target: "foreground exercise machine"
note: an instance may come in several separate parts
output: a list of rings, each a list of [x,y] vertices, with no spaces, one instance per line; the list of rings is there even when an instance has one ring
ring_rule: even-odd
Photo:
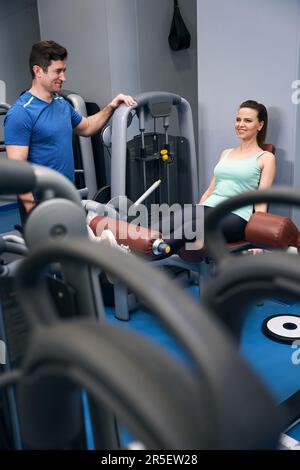
[[[3,374],[0,379],[1,387],[16,383],[22,435],[27,447],[36,449],[53,448],[67,448],[76,435],[80,419],[72,410],[72,401],[81,388],[85,389],[96,410],[110,409],[127,425],[133,434],[146,448],[171,449],[257,449],[276,448],[280,432],[286,424],[284,413],[275,407],[262,385],[236,351],[234,344],[219,323],[213,319],[211,312],[202,311],[161,273],[155,271],[150,265],[112,249],[96,250],[93,242],[54,242],[38,249],[27,257],[20,267],[17,277],[17,294],[22,300],[24,311],[33,328],[30,344],[20,369]],[[189,358],[180,363],[143,337],[115,326],[103,325],[101,329],[91,320],[59,319],[49,296],[44,273],[49,263],[70,261],[75,264],[90,264],[118,278],[143,299],[174,336]],[[97,423],[98,416],[91,413],[92,422]]]
[[[0,378],[2,373],[19,364],[25,349],[26,323],[22,321],[21,331],[17,329],[19,325],[20,316],[14,293],[14,282],[17,270],[22,258],[27,255],[28,251],[26,246],[14,241],[10,241],[11,237],[0,237],[0,341]],[[11,387],[4,391],[0,392],[0,449],[7,449],[12,446],[17,449],[21,448],[14,389]],[[11,257],[16,259],[5,265],[2,256],[7,258],[7,253]],[[8,355],[7,348],[8,343],[11,347]],[[14,335],[18,331],[17,337]]]
[[[18,406],[22,441],[27,448],[82,448],[82,439],[77,438],[83,427],[80,402],[82,386],[88,393],[96,448],[113,448],[118,445],[116,431],[110,415],[115,413],[146,446],[152,448],[276,448],[279,431],[285,427],[286,421],[280,422],[280,411],[275,411],[272,401],[262,386],[239,357],[221,325],[212,321],[211,313],[199,312],[197,306],[160,273],[141,261],[109,249],[101,250],[98,244],[92,244],[83,237],[73,242],[66,236],[70,232],[65,220],[60,219],[44,242],[46,246],[41,246],[21,264],[17,281],[17,293],[30,326],[31,336],[20,368],[7,371],[0,377],[0,385],[8,386],[18,381]],[[62,318],[49,292],[46,266],[58,261],[61,266],[72,265],[75,272],[79,274],[83,266],[101,268],[139,295],[168,328],[189,357],[183,368],[171,359],[165,359],[157,345],[147,345],[147,341],[117,328],[95,323],[92,303],[79,310],[80,317],[76,321],[71,308]],[[27,163],[5,161],[0,174],[3,178],[3,192],[28,191],[37,187],[47,189],[48,198],[52,196],[43,171],[37,178],[36,171]],[[79,196],[69,186],[63,191],[60,187],[65,180],[62,176],[54,188],[73,200],[76,209]],[[169,390],[174,388],[174,382],[178,386],[169,397]],[[244,399],[249,405],[245,416]],[[77,215],[77,222],[81,220],[82,210]],[[20,188],[21,173],[25,180]],[[78,289],[86,290],[83,283]],[[51,199],[40,204],[50,203]]]
[[[233,259],[226,249],[219,228],[220,220],[229,212],[248,203],[268,202],[300,205],[300,193],[293,188],[285,187],[278,187],[267,190],[247,193],[235,197],[218,206],[207,218],[206,224],[207,240],[207,248],[217,264],[217,275],[213,282],[208,285],[203,297],[203,302],[215,310],[229,326],[233,326],[239,334],[243,321],[243,316],[253,298],[272,296],[276,288],[276,297],[291,298],[299,298],[300,291],[296,288],[300,278],[297,270],[292,270],[298,265],[299,259],[296,255],[273,252],[258,256],[240,257]],[[297,325],[293,327],[287,323],[285,333],[287,342],[291,342],[300,338],[300,330]],[[237,319],[236,313],[231,307],[234,300],[239,306],[241,314]],[[247,269],[242,268],[247,265]],[[299,232],[298,239],[299,245]]]
[[[262,202],[300,205],[300,192],[288,187],[279,187],[266,190],[246,193],[235,197],[223,203],[208,215],[206,224],[207,242],[207,248],[217,264],[217,274],[213,281],[207,284],[202,296],[201,304],[207,308],[213,310],[222,321],[239,340],[250,306],[265,299],[273,298],[290,301],[295,300],[300,301],[300,268],[298,255],[279,252],[265,253],[255,256],[232,257],[226,249],[219,227],[220,221],[227,213],[250,203],[257,203]],[[277,333],[283,343],[291,343],[300,339],[299,315],[272,315],[277,321],[270,322],[274,337],[267,329],[269,319],[261,321],[264,333],[272,340]],[[287,408],[291,402],[293,406],[290,412],[289,426],[295,424],[300,418],[300,377],[298,388],[295,394],[282,404]]]
[[[40,194],[40,204],[33,210],[28,218],[24,231],[25,239],[30,250],[50,241],[74,238],[80,239],[83,244],[88,240],[85,222],[85,214],[78,195],[73,186],[67,180],[57,173],[42,167],[33,167],[25,162],[16,162],[5,160],[1,163],[1,191],[6,194],[33,191]],[[98,272],[82,263],[78,266],[74,266],[73,259],[61,262],[56,268],[55,277],[47,278],[47,289],[51,280],[50,288],[52,297],[59,312],[60,317],[66,318],[83,317],[91,316],[103,320],[103,306],[99,289]],[[30,325],[14,310],[12,315],[11,309],[5,319],[5,327],[9,327],[13,331],[9,343],[10,357],[13,350],[18,349],[10,363],[9,367],[18,365],[22,356],[27,349],[29,343]],[[94,440],[97,447],[116,447],[117,440],[113,419],[97,407],[93,414],[101,414],[101,426],[97,423]],[[13,417],[10,426],[16,448],[21,448],[22,444],[19,434],[14,395],[10,389],[8,393],[11,403],[10,407]],[[77,412],[78,419],[82,421],[81,397],[77,394],[72,403],[72,413]],[[44,299],[39,294],[38,298],[41,303],[41,312],[43,312]],[[13,322],[21,324],[21,330],[14,327],[10,327]],[[5,328],[3,328],[2,340],[6,341]],[[96,243],[93,250],[100,250],[100,246]],[[12,274],[12,268],[10,264],[6,269]],[[108,428],[107,432],[103,432],[103,427]],[[75,445],[69,441],[69,447]]]
[[[34,192],[39,195],[40,203],[31,213],[24,229],[24,235],[28,249],[39,246],[39,244],[59,239],[77,238],[84,242],[88,240],[84,209],[82,207],[80,198],[74,187],[66,178],[54,171],[44,167],[32,166],[26,162],[11,161],[3,159],[0,166],[0,190],[2,194],[10,195],[19,193]],[[99,285],[99,273],[94,271],[89,267],[82,265],[74,269],[74,265],[70,262],[54,267],[47,279],[52,298],[59,310],[60,316],[64,317],[68,315],[71,317],[91,315],[101,321],[104,317],[104,308]],[[15,296],[11,283],[5,298],[8,298],[8,306],[3,311],[4,324],[2,330],[3,334],[2,338],[5,342],[6,332],[10,330],[10,351],[13,351],[13,359],[9,361],[13,365],[17,363],[27,347],[30,330],[26,321],[18,311],[19,306],[11,305],[10,300]],[[5,274],[9,281],[15,273],[11,264],[4,268],[2,278]],[[20,448],[16,420],[12,424],[15,446]],[[10,394],[11,407],[13,407],[13,401]],[[82,409],[80,401],[77,409]],[[11,245],[15,250],[18,244]],[[25,247],[19,245],[19,249]],[[4,271],[8,270],[8,274]]]

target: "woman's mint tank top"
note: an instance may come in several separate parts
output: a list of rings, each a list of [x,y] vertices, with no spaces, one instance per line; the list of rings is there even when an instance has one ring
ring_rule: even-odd
[[[258,164],[257,159],[265,152],[261,151],[250,157],[244,160],[237,160],[228,158],[233,149],[230,149],[220,161],[219,161],[214,170],[215,182],[215,188],[212,194],[204,201],[203,205],[211,207],[214,207],[230,197],[237,195],[241,193],[257,189],[259,184],[261,174],[261,170]],[[253,204],[238,209],[232,212],[247,221],[248,221],[253,213]]]

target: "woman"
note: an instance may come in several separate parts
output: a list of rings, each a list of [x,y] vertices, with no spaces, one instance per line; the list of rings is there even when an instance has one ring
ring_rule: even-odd
[[[207,189],[200,199],[199,204],[204,206],[204,217],[214,207],[228,198],[244,192],[259,189],[265,189],[271,187],[274,180],[276,171],[275,156],[262,148],[266,136],[268,120],[267,110],[264,105],[252,100],[247,100],[240,105],[237,113],[235,127],[236,134],[240,140],[239,146],[223,151],[214,170],[214,175]],[[253,211],[267,212],[267,204],[261,204],[240,208],[224,217],[220,223],[223,234],[227,242],[236,242],[244,239],[244,231]],[[166,240],[171,247],[171,254],[185,245],[188,240],[184,237],[177,237],[175,227],[170,238]],[[183,226],[192,224],[192,230],[195,231],[196,225],[196,213],[194,209],[191,222],[186,220],[182,221]],[[202,240],[194,243],[194,249],[202,248]],[[251,250],[254,254],[262,250]],[[204,239],[205,237],[205,225],[204,227]],[[179,233],[183,233],[180,228]]]
[[[267,111],[264,105],[253,100],[249,100],[242,103],[239,108],[237,113],[235,127],[236,134],[240,140],[239,146],[231,149],[227,149],[222,152],[220,159],[214,170],[214,175],[207,189],[202,196],[199,203],[205,206],[205,215],[210,209],[228,198],[241,193],[257,189],[265,189],[271,187],[275,177],[276,169],[275,156],[262,148],[266,136],[268,119]],[[267,204],[262,203],[257,205],[244,207],[234,211],[224,218],[221,224],[223,233],[227,242],[234,242],[244,239],[244,231],[247,223],[254,211],[267,212]]]

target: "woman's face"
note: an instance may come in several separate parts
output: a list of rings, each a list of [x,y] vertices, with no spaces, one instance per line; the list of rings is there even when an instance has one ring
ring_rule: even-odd
[[[257,111],[251,108],[240,108],[237,113],[235,125],[235,130],[238,137],[243,140],[247,141],[251,140],[255,137],[256,139],[257,134],[262,128],[264,123],[258,120],[258,115]]]

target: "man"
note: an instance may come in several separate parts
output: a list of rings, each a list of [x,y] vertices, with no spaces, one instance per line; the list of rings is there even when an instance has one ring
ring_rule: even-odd
[[[29,62],[32,79],[32,85],[30,89],[21,95],[8,112],[4,123],[6,151],[9,159],[20,160],[25,160],[57,170],[74,182],[74,166],[72,146],[72,129],[79,135],[88,137],[98,132],[108,121],[117,107],[124,102],[128,107],[136,103],[131,96],[120,94],[116,97],[100,111],[94,115],[87,117],[83,117],[63,98],[59,94],[65,79],[67,51],[64,47],[52,41],[42,41],[33,45],[30,56]],[[30,193],[19,195],[27,214],[35,205],[34,196]]]

